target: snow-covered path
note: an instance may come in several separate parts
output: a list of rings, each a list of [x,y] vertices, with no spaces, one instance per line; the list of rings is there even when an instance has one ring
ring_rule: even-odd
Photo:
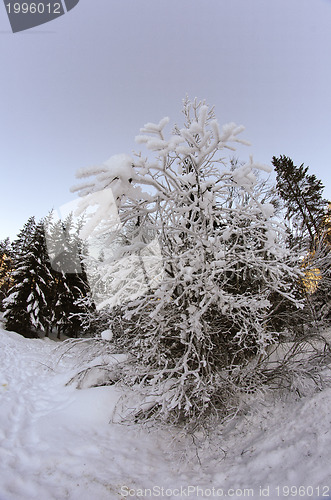
[[[49,500],[76,499],[83,500],[120,498],[121,487],[125,485],[137,489],[140,484],[150,484],[151,479],[163,482],[166,476],[171,477],[170,460],[160,464],[163,455],[154,440],[129,427],[109,424],[114,403],[118,396],[113,387],[102,387],[78,391],[71,387],[64,387],[73,369],[74,360],[64,356],[58,364],[59,354],[55,349],[56,344],[49,340],[30,340],[13,333],[0,331],[1,366],[0,375],[0,465],[0,500],[37,499]],[[161,477],[158,471],[161,467]]]
[[[254,410],[216,430],[213,439],[207,443],[203,436],[196,435],[197,448],[189,444],[189,440],[169,430],[144,430],[138,427],[109,423],[114,406],[120,395],[114,386],[78,390],[65,384],[77,370],[77,359],[74,352],[64,356],[52,340],[28,339],[0,329],[0,500],[121,500],[125,498],[164,498],[172,500],[179,498],[199,499],[227,497],[282,498],[328,498],[331,492],[331,389],[327,388],[306,398],[299,399],[295,397],[281,398],[277,403],[253,401]]]

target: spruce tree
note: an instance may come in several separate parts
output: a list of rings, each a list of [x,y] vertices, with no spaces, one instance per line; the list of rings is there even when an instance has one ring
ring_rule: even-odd
[[[83,256],[84,248],[83,243],[79,236],[80,223],[76,224],[73,219],[73,215],[71,213],[64,221],[60,220],[54,221],[51,217],[47,225],[47,239],[48,249],[51,260],[53,279],[53,283],[51,293],[51,302],[52,320],[51,318],[52,327],[56,329],[59,338],[62,333],[68,336],[77,336],[81,329],[81,324],[79,314],[82,307],[80,300],[88,294],[89,287],[87,278],[83,263]]]
[[[308,174],[309,167],[304,167],[303,163],[298,168],[289,157],[284,156],[276,157],[275,156],[271,159],[276,171],[277,190],[279,195],[284,201],[286,213],[285,216],[287,220],[291,222],[291,227],[293,231],[292,237],[294,242],[299,242],[305,246],[309,251],[313,251],[316,243],[321,231],[321,227],[324,219],[327,205],[327,201],[323,197],[323,191],[324,187],[321,181],[317,179],[314,174]]]
[[[320,320],[324,320],[329,316],[330,304],[331,273],[330,250],[330,203],[323,196],[324,184],[314,176],[308,173],[308,168],[303,165],[295,166],[292,160],[285,156],[273,157],[272,161],[277,174],[277,191],[285,206],[285,216],[288,222],[289,240],[290,247],[296,246],[302,254],[302,269],[303,275],[298,284],[298,290],[306,299],[306,307],[302,313],[305,323],[313,321],[316,326]]]
[[[49,300],[49,291],[53,280],[47,250],[43,222],[35,223],[34,219],[29,219],[13,245],[17,252],[15,256],[14,263],[15,269],[12,275],[13,284],[5,301],[6,310],[4,315],[7,329],[15,331],[22,334],[30,334],[39,330],[43,331],[47,333],[50,327]]]
[[[13,241],[12,246],[13,253],[15,256],[17,259],[20,255],[25,253],[29,247],[33,239],[36,226],[36,221],[34,216],[31,216],[27,221],[19,232],[15,240]]]
[[[0,241],[0,311],[3,311],[3,300],[7,297],[11,284],[11,277],[13,262],[13,253],[11,244],[9,238],[5,238],[7,239]]]

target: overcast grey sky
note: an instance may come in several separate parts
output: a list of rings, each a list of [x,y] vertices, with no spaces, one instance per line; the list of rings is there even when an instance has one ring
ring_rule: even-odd
[[[25,32],[12,34],[4,6],[0,4],[1,117],[1,140],[0,240],[8,235],[12,238],[32,214],[39,218],[75,198],[69,188],[76,183],[75,172],[82,167],[99,164],[115,153],[129,153],[140,148],[133,141],[144,123],[170,116],[171,123],[180,123],[182,101],[186,94],[203,99],[214,106],[220,124],[232,121],[247,127],[242,137],[252,142],[252,147],[239,150],[240,159],[246,160],[251,153],[258,162],[270,163],[273,155],[286,154],[297,164],[305,163],[325,185],[325,196],[331,199],[330,167],[331,163],[331,0],[81,0],[74,9],[56,20]]]

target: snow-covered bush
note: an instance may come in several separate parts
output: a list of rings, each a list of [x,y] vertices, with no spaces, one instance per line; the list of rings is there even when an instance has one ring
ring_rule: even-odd
[[[274,215],[274,206],[267,201],[255,174],[257,170],[269,170],[251,160],[245,165],[233,165],[224,153],[236,143],[243,142],[237,137],[244,129],[231,123],[220,128],[213,111],[203,102],[185,100],[183,110],[185,121],[183,128],[175,127],[168,138],[165,133],[168,117],[155,124],[147,123],[136,140],[147,147],[150,156],[139,154],[134,158],[126,155],[116,156],[100,167],[79,171],[78,178],[88,177],[86,182],[73,190],[79,190],[85,208],[91,196],[94,204],[98,198],[99,207],[87,224],[87,234],[91,234],[95,227],[116,234],[130,228],[130,241],[117,247],[116,258],[107,261],[112,278],[132,290],[138,287],[135,275],[126,272],[125,264],[129,256],[139,256],[153,242],[157,241],[160,257],[154,274],[142,266],[145,285],[139,293],[134,293],[116,310],[122,321],[116,341],[133,354],[124,372],[125,381],[143,394],[144,402],[135,415],[146,417],[155,415],[176,421],[199,418],[214,410],[227,410],[235,393],[253,382],[254,374],[248,368],[252,359],[264,354],[267,346],[277,341],[278,334],[274,327],[274,315],[280,303],[288,301],[299,307],[292,290],[299,273],[298,267],[284,245],[283,227]],[[104,194],[110,188],[117,206],[120,222],[114,222],[114,207]]]

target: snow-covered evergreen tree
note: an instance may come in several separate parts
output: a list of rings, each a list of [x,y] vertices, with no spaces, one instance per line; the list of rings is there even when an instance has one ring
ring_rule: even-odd
[[[71,216],[64,222],[60,221],[54,222],[52,214],[37,224],[34,218],[30,218],[12,245],[12,268],[8,297],[4,300],[6,328],[27,335],[36,334],[37,330],[44,331],[46,336],[53,328],[57,329],[59,338],[62,332],[69,336],[77,336],[81,330],[81,325],[78,313],[82,308],[80,300],[88,294],[89,290],[86,274],[82,262],[83,245],[79,237],[79,228],[74,223]]]
[[[70,337],[78,335],[81,330],[80,316],[78,315],[83,311],[82,301],[87,295],[89,291],[89,287],[85,270],[83,264],[83,254],[84,252],[83,243],[79,236],[80,222],[76,223],[72,213],[64,220],[55,220],[51,216],[45,226],[47,237],[47,246],[49,255],[51,259],[53,281],[50,296],[51,323],[58,333],[58,338],[63,333]]]
[[[13,283],[8,296],[5,302],[5,314],[6,328],[21,333],[26,334],[33,331],[40,330],[48,332],[50,325],[49,302],[48,304],[49,292],[52,281],[52,276],[50,263],[48,257],[43,222],[36,224],[34,219],[29,219],[13,245],[16,250],[14,261],[14,270],[12,274],[12,279]]]
[[[5,238],[7,239],[0,241],[0,311],[3,311],[3,300],[7,297],[11,284],[11,276],[13,260],[13,253],[11,244],[9,238]]]
[[[227,407],[229,394],[234,386],[243,386],[252,375],[244,369],[253,357],[264,353],[267,345],[278,340],[273,321],[275,297],[296,303],[292,289],[299,272],[284,244],[283,228],[273,215],[274,207],[259,194],[255,170],[265,168],[253,162],[233,168],[224,155],[235,143],[244,142],[237,138],[243,128],[231,123],[220,128],[213,111],[202,102],[185,100],[183,109],[185,120],[183,128],[175,127],[173,133],[166,137],[165,128],[169,121],[166,117],[157,124],[147,123],[137,138],[138,143],[145,144],[150,153],[148,157],[139,154],[134,158],[127,155],[114,156],[101,167],[80,171],[78,177],[89,177],[86,183],[78,187],[85,207],[90,199],[99,200],[98,209],[87,225],[89,233],[101,220],[105,230],[124,231],[127,225],[135,226],[135,230],[127,244],[121,246],[117,253],[117,271],[113,259],[108,262],[116,280],[134,280],[125,286],[137,290],[138,278],[126,273],[126,263],[129,256],[142,254],[152,243],[159,248],[153,255],[153,265],[142,274],[146,284],[141,293],[133,293],[121,308],[122,334],[117,340],[133,354],[125,380],[143,392],[146,398],[141,410],[142,417],[157,413],[164,418],[185,419],[204,415],[212,410]],[[114,225],[114,205],[105,194],[111,190],[117,206],[122,226]]]
[[[16,239],[13,241],[12,246],[13,252],[15,256],[19,256],[21,254],[25,253],[27,249],[32,242],[36,225],[35,216],[31,216],[24,225],[22,229],[18,234]]]

